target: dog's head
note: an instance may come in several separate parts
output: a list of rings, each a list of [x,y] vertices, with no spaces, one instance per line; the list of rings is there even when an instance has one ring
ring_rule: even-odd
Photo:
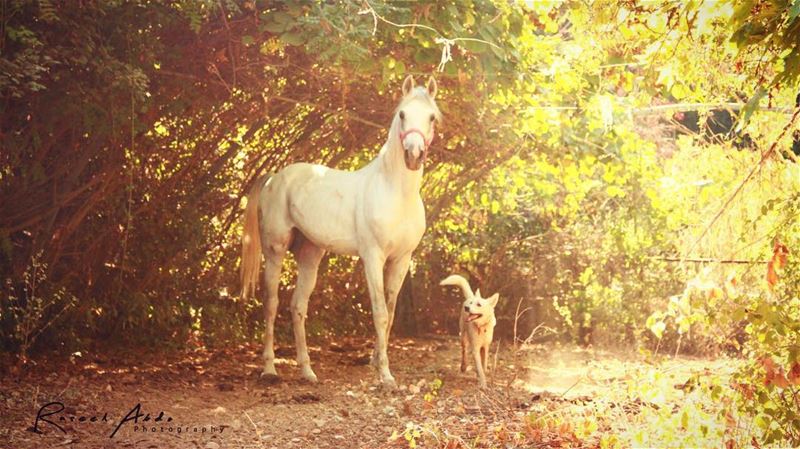
[[[499,294],[496,293],[487,298],[481,297],[480,290],[478,288],[472,296],[464,301],[463,308],[466,315],[466,322],[474,322],[479,325],[487,323],[494,317],[494,310],[499,298]]]

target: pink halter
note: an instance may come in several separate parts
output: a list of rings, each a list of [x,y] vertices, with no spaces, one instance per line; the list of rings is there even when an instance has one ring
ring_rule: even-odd
[[[432,141],[433,137],[429,138],[431,139],[426,138],[423,132],[415,128],[412,128],[405,131],[400,131],[399,136],[401,144],[407,136],[413,133],[417,133],[422,137],[425,144],[425,151],[429,147]]]

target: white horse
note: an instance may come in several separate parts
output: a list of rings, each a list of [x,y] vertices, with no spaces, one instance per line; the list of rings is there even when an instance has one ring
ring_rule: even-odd
[[[288,249],[295,255],[298,268],[297,284],[292,296],[291,309],[298,364],[305,379],[314,383],[317,378],[311,367],[306,343],[305,326],[309,297],[315,285],[319,264],[326,251],[347,255],[359,255],[364,263],[376,334],[372,363],[378,369],[381,382],[390,388],[396,385],[388,364],[387,347],[398,293],[407,272],[412,253],[419,243],[425,229],[424,207],[420,194],[423,167],[434,133],[434,124],[442,116],[435,102],[437,84],[431,77],[426,86],[417,87],[409,75],[402,84],[403,97],[394,114],[388,137],[377,157],[360,170],[348,172],[308,163],[292,164],[275,174],[259,178],[248,195],[242,244],[241,273],[244,297],[255,291],[261,261],[259,250],[265,257],[266,300],[265,304],[264,375],[277,375],[274,364],[274,324],[278,303],[278,286],[282,261]]]

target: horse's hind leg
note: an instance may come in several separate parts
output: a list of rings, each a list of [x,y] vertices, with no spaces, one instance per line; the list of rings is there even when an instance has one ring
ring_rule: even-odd
[[[297,283],[292,298],[291,307],[298,365],[301,369],[303,378],[311,382],[317,382],[317,377],[311,368],[306,341],[305,321],[307,316],[309,298],[316,284],[318,268],[325,251],[318,247],[308,240],[298,232],[292,249],[297,261],[298,269]]]
[[[275,358],[274,349],[274,325],[279,302],[278,293],[279,280],[280,276],[283,258],[285,250],[281,251],[277,248],[266,247],[264,253],[266,261],[265,266],[265,280],[267,297],[264,304],[265,322],[264,345],[265,345],[263,354],[264,360],[264,364],[263,375],[277,375],[274,363]]]

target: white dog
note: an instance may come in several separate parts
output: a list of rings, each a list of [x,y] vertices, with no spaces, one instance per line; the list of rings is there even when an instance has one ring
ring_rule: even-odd
[[[489,350],[493,337],[493,332],[496,322],[494,310],[500,295],[496,293],[488,298],[482,298],[479,289],[473,293],[466,279],[459,275],[452,275],[441,281],[440,285],[453,285],[461,287],[465,297],[459,323],[462,351],[461,372],[466,371],[466,353],[468,345],[472,353],[480,386],[483,388],[487,387],[485,373],[488,368],[488,360]]]

